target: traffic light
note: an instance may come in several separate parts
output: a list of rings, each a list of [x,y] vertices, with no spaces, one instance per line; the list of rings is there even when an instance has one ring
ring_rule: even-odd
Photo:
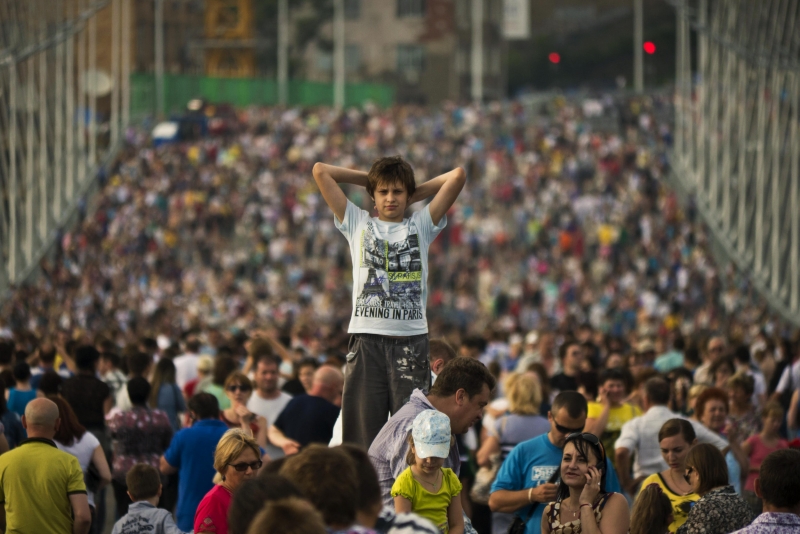
[[[553,64],[557,64],[560,63],[561,57],[559,56],[561,55],[556,52],[551,52],[548,56],[549,61]]]
[[[656,46],[653,42],[649,41],[647,41],[643,43],[643,48],[645,52],[646,53],[650,55],[654,54],[656,51]]]

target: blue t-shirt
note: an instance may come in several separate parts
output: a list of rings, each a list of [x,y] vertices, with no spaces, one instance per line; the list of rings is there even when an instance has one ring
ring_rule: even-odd
[[[9,391],[9,395],[7,403],[7,409],[15,413],[20,416],[24,415],[25,409],[28,403],[36,398],[37,393],[35,389],[32,389],[28,391],[22,391],[12,387]]]
[[[213,465],[216,446],[224,433],[228,430],[227,424],[219,420],[206,419],[195,422],[192,427],[180,430],[173,436],[170,446],[164,455],[167,462],[173,467],[179,469],[179,494],[176,513],[178,527],[185,532],[193,531],[195,513],[200,502],[213,486],[213,478],[216,472]]]
[[[521,443],[514,448],[502,464],[491,489],[492,492],[499,490],[519,491],[523,489],[534,488],[547,482],[560,465],[563,451],[551,443],[546,433]],[[540,503],[526,525],[526,534],[541,534],[541,518],[547,503]],[[615,470],[606,458],[607,473],[606,478],[606,492],[622,492]],[[515,512],[523,519],[529,514],[529,507],[527,506]]]

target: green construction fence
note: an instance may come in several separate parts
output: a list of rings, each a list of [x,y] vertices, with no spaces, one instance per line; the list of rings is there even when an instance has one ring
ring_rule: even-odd
[[[187,102],[192,99],[201,98],[213,103],[226,103],[239,107],[251,105],[276,105],[278,98],[278,88],[276,80],[264,78],[218,78],[189,75],[164,75],[164,87],[165,113],[179,112],[185,109]],[[131,78],[131,90],[130,113],[133,120],[154,115],[156,104],[155,78],[153,74],[141,73],[132,73]],[[288,100],[290,105],[314,106],[319,105],[333,105],[333,84],[329,83],[302,81],[293,80],[289,82]],[[394,101],[394,88],[388,85],[360,83],[346,84],[345,95],[345,106],[359,106],[369,101],[379,106],[390,106]]]

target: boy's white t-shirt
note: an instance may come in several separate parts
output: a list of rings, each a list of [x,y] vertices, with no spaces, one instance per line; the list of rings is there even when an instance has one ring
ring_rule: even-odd
[[[428,206],[397,223],[387,222],[374,218],[348,200],[345,214],[342,223],[334,216],[335,225],[349,241],[353,268],[353,308],[348,332],[377,334],[387,336],[410,336],[428,333],[426,313],[428,261],[428,249],[430,244],[447,224],[446,216],[442,217],[438,226],[433,224]]]

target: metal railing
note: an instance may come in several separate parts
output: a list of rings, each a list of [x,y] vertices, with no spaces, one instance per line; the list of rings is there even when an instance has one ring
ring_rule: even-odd
[[[672,161],[675,178],[693,195],[712,232],[728,259],[746,274],[771,307],[788,321],[800,326],[800,101],[800,0],[671,0],[677,11],[677,25],[675,146]],[[693,65],[690,42],[692,31],[697,35],[697,55]]]
[[[132,5],[130,0],[3,0],[0,4],[0,300],[35,271],[41,258],[58,237],[60,229],[67,223],[102,167],[112,159],[122,139],[124,128],[128,123]]]

